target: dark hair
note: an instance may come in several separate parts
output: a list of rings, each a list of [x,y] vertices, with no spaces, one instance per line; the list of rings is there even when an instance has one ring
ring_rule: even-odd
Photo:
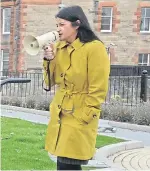
[[[79,6],[72,6],[68,7],[65,7],[58,12],[55,17],[61,18],[69,21],[72,23],[72,26],[79,26],[78,31],[77,38],[79,38],[81,42],[86,43],[86,42],[90,42],[94,40],[100,40],[95,34],[92,30],[86,16],[83,11],[81,7]],[[77,21],[78,19],[80,22],[79,24]]]

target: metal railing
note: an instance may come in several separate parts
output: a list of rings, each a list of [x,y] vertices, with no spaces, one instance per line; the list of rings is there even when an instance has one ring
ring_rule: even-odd
[[[111,71],[110,76],[141,76],[143,70],[147,70],[149,76],[150,74],[150,66],[140,66],[124,65],[111,65]]]
[[[43,89],[42,85],[43,79],[43,75],[40,71],[40,73],[29,73],[27,72],[19,73],[12,72],[7,75],[6,74],[5,78],[27,78],[31,80],[31,82],[27,83],[9,83],[5,85],[3,85],[2,90],[2,97],[18,97],[25,99],[30,96],[31,97],[36,95],[38,96],[39,95],[45,98],[47,98],[54,95],[57,88],[56,86],[52,87],[51,91],[47,92]],[[107,95],[106,102],[107,104],[113,98],[118,98],[122,99],[124,103],[130,105],[134,105],[140,103],[141,99],[141,76],[110,76],[109,81],[109,90]],[[147,100],[150,100],[150,77],[148,77],[147,96]]]

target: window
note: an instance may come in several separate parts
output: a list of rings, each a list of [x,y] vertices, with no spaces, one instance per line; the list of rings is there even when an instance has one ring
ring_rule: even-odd
[[[138,65],[147,65],[145,66],[150,65],[150,54],[139,54]]]
[[[10,27],[11,13],[11,8],[4,8],[3,11],[3,34],[10,34]]]
[[[6,75],[4,74],[8,72],[9,64],[9,50],[5,49],[7,50],[1,50],[1,67],[0,71],[4,73],[1,75]]]
[[[141,26],[140,31],[143,32],[150,32],[150,8],[142,8],[141,15]]]
[[[102,7],[102,11],[101,22],[101,32],[111,32],[112,30],[112,11],[113,13],[112,7]]]

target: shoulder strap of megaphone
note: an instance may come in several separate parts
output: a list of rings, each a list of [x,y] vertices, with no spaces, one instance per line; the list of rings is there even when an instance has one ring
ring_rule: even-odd
[[[44,85],[45,79],[43,80],[42,85],[43,89],[46,91],[51,91],[51,84],[50,75],[50,71],[49,64],[50,66],[50,61],[47,61],[47,71],[46,69],[47,72],[45,78],[48,76],[48,89],[43,87],[45,86]]]

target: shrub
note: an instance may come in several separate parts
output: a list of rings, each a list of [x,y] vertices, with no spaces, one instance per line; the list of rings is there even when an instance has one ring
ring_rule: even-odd
[[[11,102],[9,102],[9,97],[5,96],[2,96],[1,100],[1,104],[6,105],[7,105]]]
[[[15,96],[11,96],[10,99],[10,105],[15,106],[21,107],[22,106],[22,102],[21,98]]]
[[[49,106],[52,100],[53,96],[47,96],[49,97],[42,96],[38,96],[35,101],[36,105],[36,109],[40,110],[44,110],[49,111]]]
[[[100,118],[110,120],[121,122],[126,122],[133,123],[141,125],[150,125],[150,102],[146,102],[138,104],[136,105],[138,106],[129,106],[125,105],[124,100],[122,100],[119,96],[115,96],[117,97],[111,99],[108,103],[102,105],[102,110]],[[38,93],[35,93],[37,94],[30,96],[25,97],[27,98],[20,98],[15,96],[9,97],[5,96],[7,97],[2,96],[1,103],[7,105],[19,106],[36,109],[40,110],[44,110],[49,111],[49,104],[51,103],[53,96],[49,95],[50,96],[45,96]]]
[[[102,109],[101,118],[109,120],[124,122],[132,122],[133,116],[132,116],[130,107],[124,105],[122,100],[118,99],[117,100],[115,99],[111,99],[111,100],[108,104],[104,105],[102,105]]]
[[[27,98],[23,97],[22,98],[20,97],[12,96],[10,97],[2,96],[1,103],[5,105],[9,105],[21,107],[30,108],[40,110],[44,110],[49,111],[49,104],[51,103],[53,96],[46,96],[39,94],[41,93],[36,93],[36,94],[25,97]]]
[[[28,108],[35,108],[36,104],[35,103],[35,96],[27,96],[27,97],[23,103],[22,106]]]
[[[128,106],[125,104],[123,102],[120,98],[117,97],[117,99],[112,98],[108,104],[103,104],[102,107],[101,117],[99,118],[110,120],[121,122],[126,122],[133,123],[141,125],[150,125],[150,102],[148,102],[137,104],[137,106]]]
[[[133,117],[133,122],[140,125],[150,125],[150,102],[144,102],[142,103],[141,103],[136,107],[132,109],[132,113],[134,114]]]
[[[6,105],[19,106],[20,107],[22,105],[21,98],[14,96],[9,97],[7,96],[2,96],[1,103],[2,104]]]

